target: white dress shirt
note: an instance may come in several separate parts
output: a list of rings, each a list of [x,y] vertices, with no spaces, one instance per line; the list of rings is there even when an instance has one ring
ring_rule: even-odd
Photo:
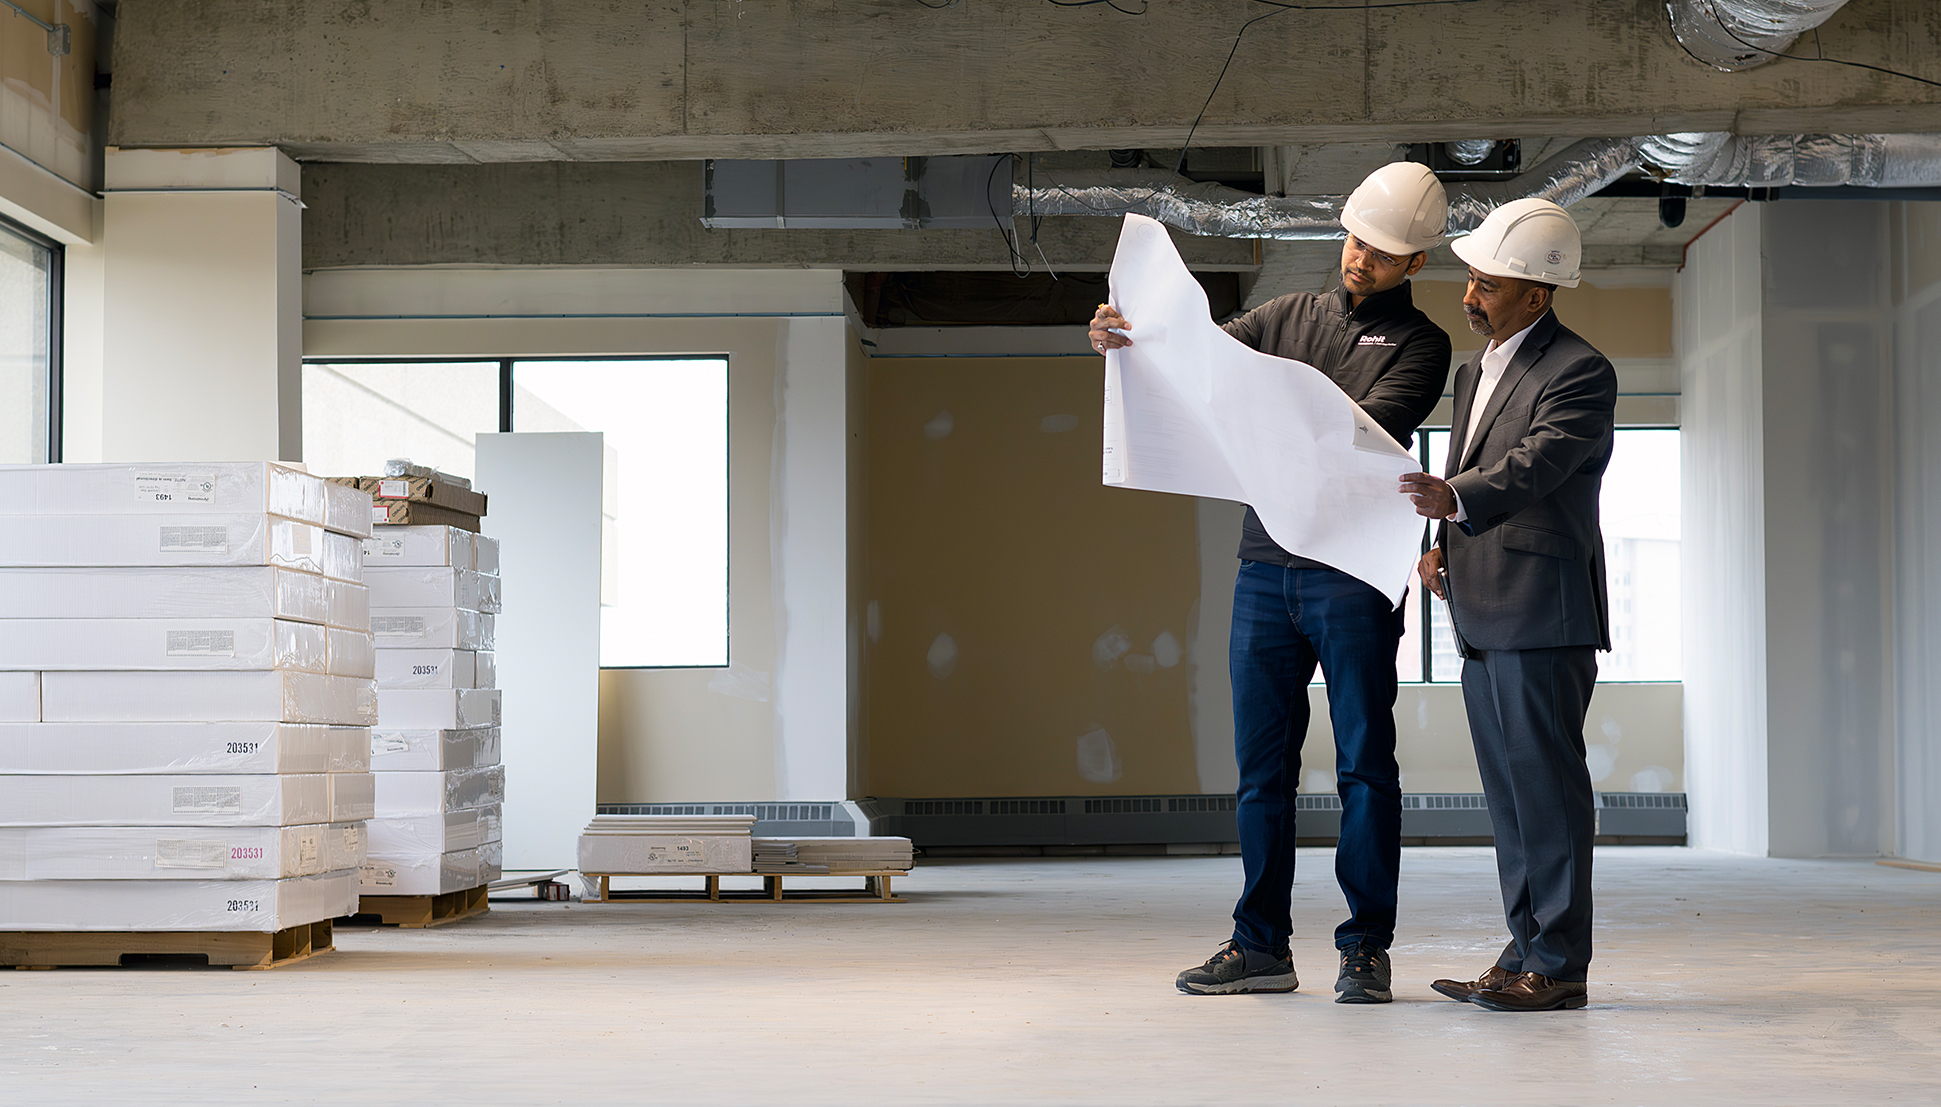
[[[1531,329],[1536,324],[1533,322],[1504,341],[1492,341],[1481,357],[1480,376],[1467,419],[1465,439],[1457,456],[1458,460],[1465,455],[1480,430],[1479,423],[1505,371]],[[1449,520],[1460,523],[1466,521],[1467,514],[1459,495],[1452,491],[1456,501],[1456,510]]]

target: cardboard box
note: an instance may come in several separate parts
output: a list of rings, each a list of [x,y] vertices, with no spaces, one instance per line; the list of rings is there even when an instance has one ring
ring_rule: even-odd
[[[0,931],[238,931],[267,933],[355,913],[357,907],[359,870],[352,870],[274,880],[84,880],[0,882]]]
[[[288,670],[321,674],[327,670],[326,628],[320,625],[273,619],[0,619],[0,670]]]
[[[17,880],[155,879],[162,880],[272,880],[362,867],[365,853],[361,822],[280,827],[0,827],[0,881]]]
[[[368,773],[372,747],[368,728],[270,722],[195,722],[39,723],[0,723],[0,774],[247,774]]]
[[[476,687],[476,652],[464,650],[413,649],[385,649],[377,659],[376,678],[380,689],[471,688]]]
[[[441,854],[419,854],[395,857],[374,855],[368,858],[362,870],[359,890],[361,895],[440,895],[475,888],[488,881],[481,878],[479,856],[476,848]]]
[[[368,590],[363,584],[326,579],[322,581],[325,598],[325,622],[329,627],[367,632],[371,630],[371,612]]]
[[[327,548],[326,537],[358,545],[357,539],[327,534],[320,525],[260,514],[75,515],[15,516],[0,527],[0,567],[34,567],[276,566],[355,580],[357,564],[345,562],[342,550]]]
[[[372,631],[378,650],[431,648],[485,650],[493,649],[493,616],[463,609],[448,607],[374,609],[372,615]]]
[[[372,537],[364,543],[368,565],[419,566],[441,566],[466,569],[473,568],[475,535],[471,531],[445,526],[386,526],[374,528]]]
[[[359,485],[378,504],[400,501],[437,506],[475,517],[487,515],[487,497],[482,493],[428,476],[403,476],[399,477],[361,477]]]
[[[489,576],[500,576],[500,539],[480,534],[474,537],[474,552],[472,568],[476,571]]]
[[[375,771],[377,813],[387,817],[444,813],[487,807],[497,807],[503,803],[505,776],[503,766],[492,765],[485,767],[436,771]]]
[[[271,775],[34,775],[0,776],[0,826],[282,826],[335,821],[331,817],[331,774]]]
[[[479,517],[432,505],[398,500],[375,501],[371,510],[371,518],[374,526],[391,525],[440,525],[476,532],[480,526]]]
[[[436,854],[477,847],[502,840],[503,823],[499,806],[438,814],[406,815],[379,815],[366,824],[370,851],[373,856],[411,856],[423,854]]]
[[[373,773],[328,773],[330,789],[330,822],[340,822],[369,820],[375,813],[376,779]]]
[[[485,576],[470,570],[441,567],[396,566],[373,564],[367,567],[363,579],[369,589],[373,608],[382,611],[400,608],[453,607],[488,613],[497,613],[498,578]]]
[[[373,771],[432,771],[474,768],[499,764],[501,757],[501,727],[486,727],[458,730],[372,730],[371,735],[371,767]]]
[[[728,837],[643,835],[581,835],[578,847],[578,869],[584,873],[604,874],[717,873],[744,873],[752,871],[752,839],[746,835]]]
[[[377,661],[374,638],[368,631],[354,631],[328,627],[326,631],[326,668],[329,675],[369,679],[375,678]]]
[[[330,621],[328,587],[356,587],[327,581],[317,574],[267,566],[205,568],[0,568],[0,619],[35,619],[278,618],[323,625]]]
[[[0,723],[36,722],[41,718],[41,681],[39,672],[0,672]]]
[[[271,514],[318,525],[326,523],[326,496],[322,479],[277,463],[199,463],[0,465],[0,515],[181,514]]]
[[[253,672],[53,672],[42,675],[42,718],[51,722],[124,722],[277,721],[367,727],[377,722],[377,691],[373,680],[283,671]]]
[[[324,497],[324,514],[323,525],[329,530],[363,539],[370,537],[372,524],[371,497],[356,485],[346,485],[338,481],[325,480],[323,487]]]
[[[501,703],[499,690],[451,689],[382,689],[377,692],[379,725],[388,730],[460,729],[501,725]]]

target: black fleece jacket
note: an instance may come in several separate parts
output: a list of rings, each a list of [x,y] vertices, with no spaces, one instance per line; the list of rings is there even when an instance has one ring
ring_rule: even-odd
[[[1440,399],[1450,370],[1452,344],[1449,335],[1413,306],[1410,281],[1367,298],[1351,310],[1345,288],[1322,294],[1300,293],[1279,297],[1223,325],[1226,332],[1260,352],[1308,363],[1323,372],[1399,443],[1409,446],[1414,432]],[[1286,566],[1327,567],[1283,550],[1268,535],[1251,506],[1246,513],[1239,553],[1240,558]]]

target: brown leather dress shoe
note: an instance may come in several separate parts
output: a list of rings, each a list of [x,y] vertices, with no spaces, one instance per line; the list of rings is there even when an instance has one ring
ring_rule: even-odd
[[[1451,999],[1466,1002],[1478,991],[1500,987],[1509,982],[1513,974],[1499,966],[1493,965],[1476,980],[1467,982],[1444,979],[1435,980],[1430,984],[1433,990]]]
[[[1541,1011],[1583,1008],[1587,1003],[1587,985],[1583,982],[1560,981],[1532,972],[1524,972],[1515,975],[1506,983],[1495,988],[1477,990],[1470,998],[1471,1003],[1491,1010],[1511,1012]]]

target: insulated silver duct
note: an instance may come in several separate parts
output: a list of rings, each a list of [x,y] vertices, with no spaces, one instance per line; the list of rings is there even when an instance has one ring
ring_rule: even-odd
[[[1195,235],[1293,240],[1339,239],[1346,235],[1338,220],[1344,196],[1256,196],[1214,184],[1170,183],[1162,177],[1108,172],[1068,177],[1045,187],[1013,186],[1013,216],[1143,214]],[[1512,200],[1529,197],[1548,199],[1568,208],[1641,164],[1637,139],[1583,139],[1521,175],[1504,181],[1461,185],[1450,190],[1449,231],[1457,234],[1475,229],[1492,209]]]
[[[1763,187],[1801,186],[1930,187],[1941,185],[1941,134],[1871,134],[1740,136],[1720,132],[1662,134],[1642,140],[1641,150],[1647,162],[1669,171],[1668,180],[1679,184]]]
[[[1452,161],[1462,166],[1476,166],[1486,160],[1496,147],[1496,141],[1491,139],[1471,139],[1452,141],[1443,143],[1443,149]]]
[[[1763,64],[1786,50],[1801,33],[1818,27],[1836,12],[1847,0],[1667,0],[1666,5],[1673,33],[1683,47],[1698,59],[1724,71],[1743,70]]]

